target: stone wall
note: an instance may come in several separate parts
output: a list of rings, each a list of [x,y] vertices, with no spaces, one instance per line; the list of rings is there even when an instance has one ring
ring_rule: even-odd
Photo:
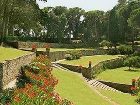
[[[50,52],[49,55],[51,61],[54,62],[55,61],[64,59],[66,54],[66,51],[57,51],[55,52]]]
[[[88,69],[83,67],[81,68],[78,66],[71,65],[58,63],[58,65],[62,66],[74,72],[82,73],[82,69]]]
[[[1,88],[5,86],[10,82],[15,79],[16,79],[16,77],[18,74],[20,67],[24,65],[29,64],[36,56],[36,54],[34,53],[29,53],[31,54],[24,55],[20,57],[10,60],[7,60],[1,63],[0,64],[0,84]]]
[[[93,78],[94,78],[100,73],[107,69],[113,69],[121,67],[124,67],[123,62],[125,58],[126,57],[121,57],[117,58],[109,60],[103,61],[99,63],[91,68],[81,67],[83,68],[79,70],[79,66],[70,65],[66,64],[62,64],[60,63],[58,64],[72,71],[82,73],[83,76],[90,79]]]
[[[122,92],[127,93],[131,93],[132,91],[131,92],[131,87],[132,85],[123,84],[110,82],[104,81],[98,81],[100,82],[111,87],[116,89]]]
[[[57,51],[55,52],[50,52],[49,55],[50,59],[52,62],[60,60],[65,59],[65,56],[68,51]],[[81,51],[82,55],[85,56],[92,56],[93,55],[93,51],[91,50],[78,50]],[[72,51],[72,50],[71,49],[71,51]]]
[[[33,44],[37,45],[38,48],[44,48],[44,45],[49,44],[51,48],[78,48],[85,47],[85,45],[83,44],[66,44],[54,43],[50,43],[36,42],[26,42],[18,41],[14,41],[12,42],[6,42],[7,44],[15,48],[19,48],[17,49],[24,48],[31,48]]]
[[[107,69],[113,69],[117,68],[124,67],[124,63],[123,63],[126,58],[124,57],[120,57],[118,58],[117,58],[109,60],[103,61],[99,63],[93,67],[93,74],[94,76],[92,77],[96,77],[96,75]]]

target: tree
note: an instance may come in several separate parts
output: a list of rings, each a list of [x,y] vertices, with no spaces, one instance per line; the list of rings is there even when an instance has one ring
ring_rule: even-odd
[[[110,40],[113,44],[116,49],[117,44],[120,40],[119,30],[118,23],[118,18],[116,14],[116,7],[115,7],[110,11],[109,22],[109,42]]]
[[[31,27],[28,25],[31,25],[32,20],[33,19],[36,19],[37,15],[36,14],[39,9],[38,4],[37,6],[36,0],[19,0],[21,1],[17,0],[0,0],[0,15],[1,17],[0,21],[1,20],[0,24],[1,22],[0,28],[1,26],[0,30],[1,28],[0,32],[1,36],[1,42],[4,41],[6,35],[8,35],[8,32],[11,27],[9,27],[10,24],[14,24],[15,22],[19,24],[22,23],[23,26],[27,25],[27,26]],[[20,18],[24,19],[24,23],[18,20],[22,19]],[[17,20],[15,19],[11,21],[11,18],[12,20],[15,16],[17,19]],[[39,0],[42,1],[48,1],[46,0]],[[15,14],[15,13],[19,13],[20,15]],[[35,17],[34,18],[31,19],[31,17]],[[37,24],[38,22],[36,20],[35,20],[36,22]],[[36,12],[34,11],[32,10],[36,10]],[[22,17],[21,15],[22,13]],[[29,18],[26,18],[27,17]]]
[[[79,31],[81,23],[81,21],[80,20],[84,13],[84,10],[80,8],[76,7],[75,8],[71,8],[69,9],[67,15],[66,13],[67,19],[67,23],[68,21],[67,28],[67,33],[69,38],[71,39],[71,35],[73,35],[74,39],[78,39],[80,31],[79,33]]]
[[[140,29],[140,8],[133,10],[131,14],[130,15],[130,19],[129,17],[128,22],[129,26],[137,29]]]
[[[54,7],[49,7],[42,9],[43,13],[43,20],[44,18],[43,24],[47,30],[48,31],[46,37],[45,35],[46,39],[48,38],[52,38],[54,41],[54,38],[56,38],[59,40],[57,41],[61,43],[63,38],[64,38],[67,26],[67,20],[66,15],[67,11],[68,11],[66,7],[56,6],[58,7],[52,8]]]
[[[99,40],[101,37],[103,33],[102,32],[103,28],[101,27],[103,27],[103,23],[104,13],[103,11],[97,11],[99,10],[95,11],[90,11],[85,13],[84,18],[83,25],[84,23],[85,30],[84,37],[85,41],[90,42],[88,41],[93,42],[97,42],[95,43],[99,42]]]

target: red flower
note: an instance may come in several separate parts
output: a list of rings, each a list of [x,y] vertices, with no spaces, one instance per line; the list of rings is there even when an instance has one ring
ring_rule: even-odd
[[[31,92],[27,94],[29,98],[34,98],[36,95],[36,93],[32,91],[33,92]]]
[[[132,90],[137,90],[137,87],[132,86],[131,89]]]
[[[32,49],[36,49],[37,47],[34,43],[32,46]]]
[[[20,97],[16,96],[14,98],[15,103],[16,102],[20,102],[21,101]]]

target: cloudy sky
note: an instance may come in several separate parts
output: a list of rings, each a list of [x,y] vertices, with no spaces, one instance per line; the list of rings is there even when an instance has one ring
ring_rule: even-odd
[[[53,7],[58,6],[65,6],[69,8],[74,7],[78,7],[82,8],[87,11],[94,10],[103,10],[105,11],[110,10],[116,5],[118,0],[48,0],[48,2],[46,3],[39,1],[38,2],[38,3],[40,7],[41,8],[51,6]]]

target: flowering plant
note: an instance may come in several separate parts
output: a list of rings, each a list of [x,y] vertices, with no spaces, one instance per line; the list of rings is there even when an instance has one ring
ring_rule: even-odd
[[[36,51],[37,47],[34,43],[32,46],[32,51]]]
[[[132,85],[130,89],[131,89],[132,95],[138,95],[138,94],[140,91],[140,80],[139,82],[140,78],[137,79],[132,79]]]
[[[21,103],[24,105],[74,105],[71,102],[65,99],[63,100],[58,93],[53,90],[55,90],[55,86],[58,84],[58,80],[52,75],[52,68],[50,66],[46,65],[47,57],[42,55],[41,55],[37,57],[32,64],[33,65],[37,67],[39,71],[38,73],[35,73],[29,70],[30,69],[25,70],[26,77],[30,77],[30,82],[25,84],[25,86],[20,88],[15,89],[12,99],[11,105],[17,105]]]

